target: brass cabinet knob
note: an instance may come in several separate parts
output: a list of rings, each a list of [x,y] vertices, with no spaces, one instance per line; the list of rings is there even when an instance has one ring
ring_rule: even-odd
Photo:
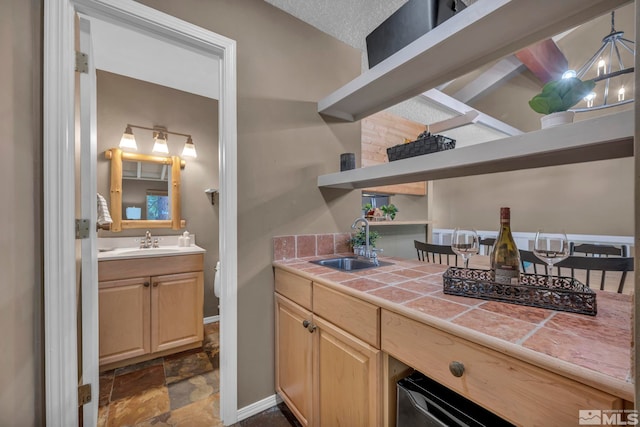
[[[456,361],[452,361],[449,365],[449,369],[453,376],[457,377],[461,377],[464,373],[464,368],[465,370],[463,363]]]

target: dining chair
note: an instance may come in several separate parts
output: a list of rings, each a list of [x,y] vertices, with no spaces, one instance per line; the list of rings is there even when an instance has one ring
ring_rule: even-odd
[[[601,257],[579,256],[570,256],[556,265],[561,269],[571,269],[571,278],[575,278],[575,270],[586,270],[586,285],[590,287],[590,272],[601,272],[600,290],[604,290],[606,278],[612,275],[607,276],[607,273],[614,272],[622,272],[618,284],[617,292],[622,294],[628,271],[634,271],[634,257]]]
[[[489,255],[494,244],[495,244],[496,238],[480,238],[479,243],[480,248],[482,248],[482,254],[487,255]]]
[[[445,264],[457,266],[458,261],[458,257],[452,249],[451,246],[426,243],[414,240],[414,245],[417,252],[418,260],[428,262],[443,264],[443,255],[446,260]],[[454,263],[450,264],[450,257],[453,257]]]
[[[607,257],[610,256],[627,257],[627,246],[602,245],[585,243],[576,245],[574,242],[570,242],[570,254],[573,255],[577,253],[584,254],[587,256],[603,256]]]
[[[524,250],[519,250],[520,256],[520,260],[523,273],[544,274],[548,274],[548,267],[546,263],[535,255],[532,251]]]

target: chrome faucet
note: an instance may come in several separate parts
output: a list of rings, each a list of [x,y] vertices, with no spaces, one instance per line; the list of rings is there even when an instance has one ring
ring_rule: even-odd
[[[152,239],[150,231],[146,230],[145,236],[140,239],[140,249],[145,249],[152,248],[153,242],[152,244]]]
[[[364,247],[354,247],[354,252],[356,255],[365,257],[374,264],[378,265],[377,251],[375,248],[371,248],[370,242],[369,221],[363,217],[358,217],[354,222],[351,227],[352,229],[356,229],[359,223],[363,223],[365,228],[365,243]]]

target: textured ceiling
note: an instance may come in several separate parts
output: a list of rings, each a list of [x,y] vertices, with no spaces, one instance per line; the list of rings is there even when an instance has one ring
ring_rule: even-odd
[[[365,50],[365,37],[408,0],[265,0],[265,1],[302,20],[330,35],[356,48]]]

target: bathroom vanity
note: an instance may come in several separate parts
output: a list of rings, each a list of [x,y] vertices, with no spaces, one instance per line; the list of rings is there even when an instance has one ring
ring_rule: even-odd
[[[204,277],[203,272],[204,250],[196,246],[185,248],[171,247],[152,249],[117,249],[101,253],[98,258],[99,304],[99,363],[102,371],[201,346],[203,338],[203,320]]]

